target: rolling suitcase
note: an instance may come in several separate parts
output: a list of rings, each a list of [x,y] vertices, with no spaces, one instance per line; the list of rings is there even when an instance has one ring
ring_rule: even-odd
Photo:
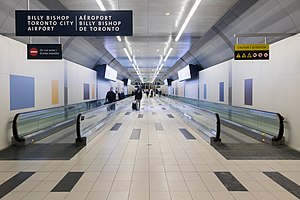
[[[136,110],[137,109],[136,105],[136,101],[135,101],[133,102],[132,103],[132,110]]]

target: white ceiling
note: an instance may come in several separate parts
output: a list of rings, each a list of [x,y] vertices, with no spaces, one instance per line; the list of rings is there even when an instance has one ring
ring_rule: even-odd
[[[161,56],[165,56],[170,47],[173,47],[173,50],[165,63],[163,68],[158,76],[158,78],[163,74],[179,60],[201,36],[205,34],[224,14],[234,4],[236,0],[202,0],[199,6],[180,39],[179,42],[175,42],[174,39],[195,1],[196,0],[101,0],[107,10],[133,10],[133,37],[121,37],[123,42],[119,42],[115,37],[101,37],[97,39],[102,41],[104,46],[119,62],[125,68],[138,79],[138,77],[133,68],[123,49],[125,47],[132,50],[132,55],[135,59],[145,82],[151,81],[160,60]],[[68,10],[100,10],[95,0],[59,0]],[[164,15],[167,12],[171,14],[168,16]]]

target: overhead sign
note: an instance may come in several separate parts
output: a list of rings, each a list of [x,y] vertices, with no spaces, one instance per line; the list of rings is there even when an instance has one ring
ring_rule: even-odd
[[[61,44],[27,44],[27,59],[62,59],[62,48]]]
[[[75,11],[63,10],[59,11],[39,10],[34,10],[30,11],[24,10],[15,10],[16,28],[16,36],[132,36],[133,34],[132,11],[123,10],[119,11]]]
[[[236,44],[235,47],[235,54],[234,56],[235,60],[268,60],[269,58],[269,44]]]

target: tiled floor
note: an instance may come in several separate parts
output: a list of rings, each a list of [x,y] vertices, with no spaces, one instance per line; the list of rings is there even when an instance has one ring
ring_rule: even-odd
[[[130,106],[122,113],[103,131],[93,140],[70,160],[59,161],[51,160],[27,161],[0,161],[0,184],[5,185],[9,179],[22,172],[35,172],[1,199],[49,200],[53,199],[58,200],[62,199],[69,200],[121,200],[125,199],[134,200],[187,200],[214,199],[227,200],[242,199],[257,200],[299,199],[298,198],[278,184],[263,172],[277,172],[300,186],[300,160],[227,160],[211,146],[203,140],[174,113],[158,99],[150,98],[143,99],[142,111],[131,111]],[[69,192],[50,192],[60,183],[73,184],[72,180],[78,181]],[[246,190],[241,191],[229,191],[225,185],[231,182],[225,180],[235,180],[234,184],[238,185],[237,180]],[[178,129],[187,129],[197,139],[187,139]],[[225,178],[220,180],[215,172],[230,172],[231,175],[227,178],[229,173],[225,173]],[[141,129],[138,137],[130,139],[134,131]],[[120,127],[110,130],[117,123],[123,123]],[[68,173],[70,172],[83,172],[82,176],[78,179],[78,173]],[[167,117],[171,112],[174,118]],[[143,118],[138,118],[139,114],[143,114]],[[163,129],[157,128],[160,123]],[[72,174],[77,175],[77,177],[72,178]],[[60,180],[69,179],[64,182]]]

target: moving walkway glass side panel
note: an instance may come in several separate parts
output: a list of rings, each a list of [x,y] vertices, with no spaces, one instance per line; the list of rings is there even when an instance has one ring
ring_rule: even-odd
[[[168,101],[171,107],[175,109],[179,112],[183,114],[185,118],[187,118],[192,121],[191,122],[195,124],[197,128],[205,134],[210,137],[216,137],[217,130],[217,119],[215,115],[215,113],[210,112],[199,108],[199,109],[192,106],[183,105],[175,101],[170,102]],[[190,100],[185,102],[192,104],[193,105],[197,103],[198,103],[197,100],[192,99],[188,99]]]
[[[69,120],[75,119],[75,118],[79,112],[85,111],[91,108],[102,105],[103,100],[98,100],[96,101],[79,103],[77,104],[59,107],[40,110],[24,113],[20,113],[17,123],[18,134],[20,138],[33,133],[39,133],[39,131],[41,131],[45,129],[61,123],[65,122]]]
[[[277,136],[279,131],[279,120],[277,114],[275,113],[264,111],[257,110],[246,108],[231,106],[224,104],[210,102],[180,97],[172,95],[171,98],[193,105],[197,105],[197,106],[219,114],[221,118],[228,120],[262,132],[268,134],[272,136]]]
[[[81,114],[82,118],[83,117],[81,122],[80,123],[80,133],[81,137],[87,137],[93,134],[102,127],[104,126],[107,121],[110,117],[115,116],[114,114],[117,113],[123,109],[123,108],[131,106],[132,98],[128,98],[120,101],[116,101],[116,102],[104,105],[94,109],[92,109]]]

